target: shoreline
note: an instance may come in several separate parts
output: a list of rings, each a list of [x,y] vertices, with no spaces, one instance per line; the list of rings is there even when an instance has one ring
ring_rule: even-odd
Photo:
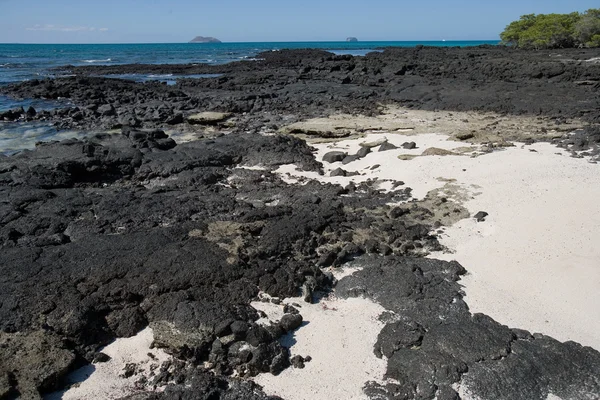
[[[80,77],[2,87],[14,95],[69,98],[76,106],[52,111],[14,113],[0,118],[57,123],[57,128],[100,132],[85,138],[37,145],[35,150],[0,158],[0,192],[7,201],[0,203],[0,276],[0,360],[20,360],[13,371],[0,367],[0,395],[40,396],[67,387],[63,379],[83,364],[93,366],[101,348],[117,339],[134,351],[139,332],[149,327],[153,333],[143,343],[173,356],[134,390],[121,392],[130,400],[176,398],[198,392],[256,400],[301,396],[317,386],[336,388],[344,385],[342,366],[333,362],[338,337],[347,334],[347,349],[356,349],[337,361],[360,358],[373,367],[371,376],[357,367],[345,395],[355,398],[392,398],[402,392],[409,398],[496,398],[508,395],[515,399],[575,398],[600,394],[600,345],[593,299],[598,288],[594,249],[600,218],[594,211],[600,142],[597,111],[581,109],[600,102],[587,82],[599,67],[589,62],[538,61],[539,52],[518,61],[496,50],[411,49],[390,51],[364,58],[325,56],[319,51],[282,51],[257,64],[241,63],[225,77],[167,85]],[[490,214],[478,223],[471,217],[480,210]],[[301,369],[296,355],[313,357]],[[350,275],[334,276],[340,268],[355,268]],[[319,292],[333,293],[339,300],[320,299]],[[563,269],[569,260],[577,260],[577,268]],[[266,293],[271,303],[253,303]],[[523,101],[536,93],[536,104]],[[279,313],[265,315],[267,305]],[[570,94],[573,104],[559,100]],[[463,68],[457,60],[475,64]],[[436,59],[441,53],[456,58]]]

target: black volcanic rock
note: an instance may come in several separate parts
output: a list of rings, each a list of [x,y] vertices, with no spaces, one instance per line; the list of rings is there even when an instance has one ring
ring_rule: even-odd
[[[360,271],[341,280],[335,288],[338,297],[368,297],[398,317],[391,317],[379,335],[374,351],[376,356],[388,358],[386,377],[393,383],[381,384],[372,382],[366,385],[365,391],[370,398],[387,399],[422,399],[447,398],[459,398],[452,386],[458,383],[465,386],[473,398],[531,400],[545,400],[550,392],[562,398],[597,398],[600,392],[600,352],[573,342],[561,343],[545,336],[511,329],[482,314],[472,314],[464,301],[458,280],[466,271],[457,263],[423,258],[362,256],[351,264]]]
[[[35,150],[0,159],[0,235],[0,389],[5,393],[18,391],[24,399],[60,388],[63,376],[84,362],[93,362],[100,347],[117,337],[130,337],[148,325],[153,328],[155,344],[191,366],[209,362],[219,374],[230,375],[235,369],[247,377],[266,372],[278,373],[289,365],[289,352],[277,342],[285,330],[297,328],[303,317],[291,313],[282,320],[281,330],[268,330],[256,324],[259,315],[249,304],[261,290],[279,299],[329,288],[333,280],[316,266],[319,260],[318,245],[360,248],[364,243],[350,233],[358,226],[377,241],[383,241],[391,229],[404,237],[419,238],[426,248],[440,248],[428,227],[390,218],[388,203],[406,200],[405,194],[341,197],[342,187],[311,182],[303,186],[289,185],[268,170],[285,164],[295,164],[306,170],[322,172],[306,142],[287,136],[265,136],[258,134],[234,134],[177,145],[160,146],[169,137],[162,131],[143,131],[124,127],[122,134],[99,134],[86,139],[40,144]],[[262,165],[266,170],[234,169],[238,165]],[[392,245],[393,251],[404,255],[401,240]],[[368,216],[353,209],[370,209]],[[15,359],[23,360],[14,373]]]

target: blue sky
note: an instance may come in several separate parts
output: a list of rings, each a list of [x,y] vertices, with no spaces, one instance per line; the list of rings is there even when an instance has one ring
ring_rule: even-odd
[[[292,1],[278,0],[199,0],[106,0],[93,2],[84,0],[30,0],[26,2],[11,0],[0,0],[0,43],[87,43],[186,42],[198,35],[217,37],[223,41],[309,41],[342,40],[349,36],[355,36],[362,40],[462,40],[495,39],[508,23],[524,14],[580,11],[600,7],[598,0],[506,0],[500,1],[476,0],[351,0],[337,1],[315,0]]]

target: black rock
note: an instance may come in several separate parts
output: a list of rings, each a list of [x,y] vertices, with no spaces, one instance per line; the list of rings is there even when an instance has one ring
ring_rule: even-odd
[[[406,142],[402,144],[402,148],[407,149],[416,149],[417,147],[416,143],[414,142]]]
[[[182,113],[177,113],[179,114],[175,114],[172,118],[166,120],[166,123],[170,125],[174,125],[183,123],[185,119]]]
[[[342,176],[347,176],[347,171],[346,171],[341,168],[337,168],[337,169],[331,171],[330,174],[331,177]]]
[[[290,361],[291,361],[291,365],[295,368],[301,369],[305,368],[305,360],[302,356],[298,355],[297,355],[293,357],[292,357]]]
[[[294,306],[287,304],[284,307],[284,313],[289,314],[299,314],[299,310],[294,307]]]
[[[35,115],[37,114],[36,109],[31,106],[27,108],[26,115],[29,117],[35,117]]]
[[[339,151],[333,151],[325,154],[322,159],[323,161],[331,163],[342,161],[347,155],[347,153]]]
[[[281,319],[280,324],[283,329],[287,332],[293,331],[294,330],[300,327],[303,321],[302,315],[298,314],[285,314]]]
[[[112,116],[116,115],[116,111],[113,105],[109,104],[105,104],[97,108],[97,111],[100,115],[105,116]]]
[[[363,158],[370,153],[371,153],[371,149],[368,147],[361,147],[356,154],[359,158]]]
[[[94,363],[103,363],[107,362],[111,360],[111,357],[104,353],[100,352],[99,352],[95,354],[93,360]]]
[[[380,145],[380,146],[378,151],[381,152],[391,150],[399,148],[398,147],[387,141]]]
[[[481,222],[485,221],[485,218],[489,215],[488,213],[484,211],[480,211],[474,215],[474,218],[478,221],[476,222]]]
[[[348,155],[342,160],[342,164],[346,165],[359,159],[361,158],[357,155]]]

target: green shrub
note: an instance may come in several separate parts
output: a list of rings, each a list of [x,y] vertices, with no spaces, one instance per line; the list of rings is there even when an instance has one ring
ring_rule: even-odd
[[[600,47],[600,9],[591,9],[582,14],[576,12],[568,14],[533,14],[523,15],[520,19],[509,24],[500,36],[504,44],[522,48],[532,48],[536,49],[549,48],[562,48],[579,46]]]

